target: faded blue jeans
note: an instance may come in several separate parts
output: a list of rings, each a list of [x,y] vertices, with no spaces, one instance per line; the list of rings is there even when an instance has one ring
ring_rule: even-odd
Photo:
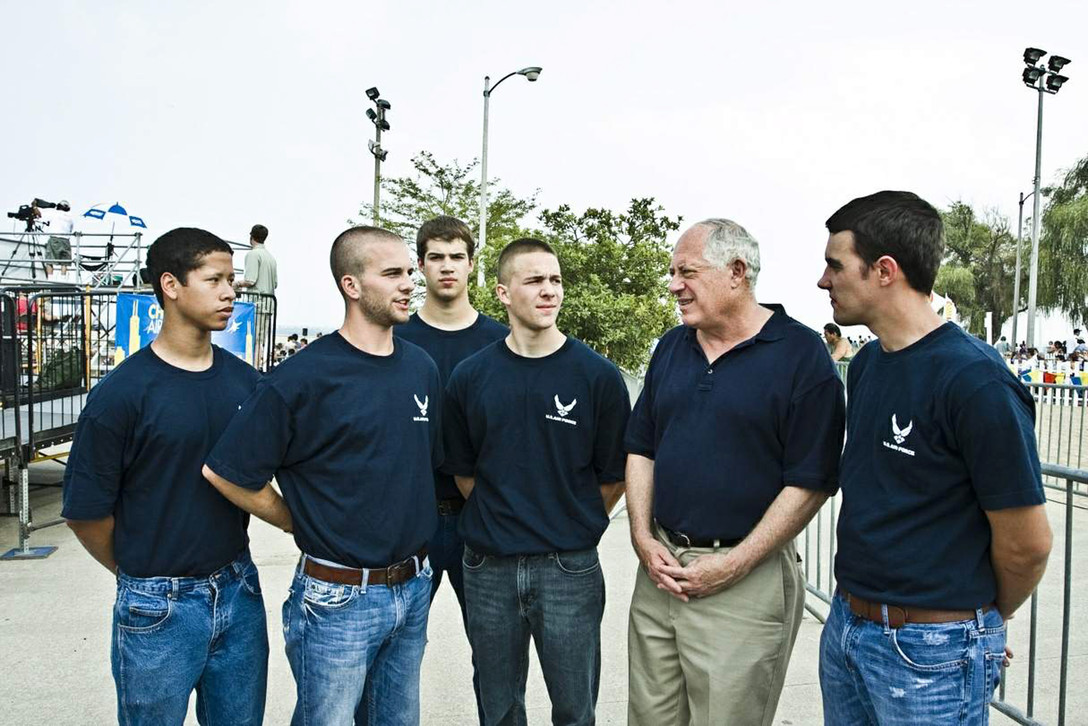
[[[207,577],[168,577],[136,578],[120,573],[114,610],[111,661],[118,699],[118,722],[124,726],[183,724],[192,690],[197,692],[196,716],[201,724],[259,725],[263,722],[269,649],[265,612],[257,571],[247,551],[230,564]]]
[[[972,620],[935,624],[908,624],[896,629],[855,616],[844,598],[836,594],[821,637],[820,678],[826,726],[854,726],[862,724],[885,726],[941,726],[959,724],[975,726],[989,723],[989,704],[1000,677],[1006,637],[1006,626],[997,610],[978,611]]]
[[[480,693],[486,726],[525,725],[525,696],[530,636],[534,643],[551,702],[553,726],[587,726],[594,723],[600,676],[600,630],[605,600],[604,580],[596,549],[527,556],[496,557],[478,554],[465,545],[463,565],[469,636],[480,677]]]
[[[351,725],[362,699],[366,699],[365,712],[371,726],[417,726],[420,720],[419,691],[420,668],[425,646],[432,572],[427,562],[414,578],[398,585],[343,585],[322,581],[297,570],[282,611],[286,653],[296,683],[297,697],[292,726]]]

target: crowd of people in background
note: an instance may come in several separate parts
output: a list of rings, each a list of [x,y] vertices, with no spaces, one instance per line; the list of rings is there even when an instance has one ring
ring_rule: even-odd
[[[1070,338],[1066,340],[1056,340],[1048,341],[1045,348],[1041,350],[1035,347],[1027,345],[1026,341],[1022,341],[1014,347],[1008,340],[1006,336],[1001,336],[994,347],[1002,357],[1014,363],[1023,363],[1058,364],[1063,363],[1081,365],[1088,359],[1088,346],[1080,328],[1075,328]]]

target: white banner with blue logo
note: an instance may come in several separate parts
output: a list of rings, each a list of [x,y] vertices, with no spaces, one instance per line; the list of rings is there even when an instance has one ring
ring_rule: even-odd
[[[161,330],[164,314],[154,295],[122,293],[117,296],[115,339],[115,362],[118,363],[153,341]],[[233,312],[225,330],[212,332],[212,342],[249,363],[254,364],[254,354],[256,319],[256,308],[253,303],[234,301]]]

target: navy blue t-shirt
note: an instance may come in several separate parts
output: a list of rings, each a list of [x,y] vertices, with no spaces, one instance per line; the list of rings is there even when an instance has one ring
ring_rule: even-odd
[[[876,341],[867,344],[849,365],[847,441],[842,462],[843,501],[839,519],[836,575],[840,586],[848,592],[878,602],[938,609],[975,609],[995,601],[996,585],[990,559],[991,530],[984,511],[1045,503],[1034,433],[1034,401],[993,348],[971,337],[948,322],[909,347],[887,354]]]
[[[491,343],[505,338],[510,330],[505,326],[480,312],[472,325],[460,330],[445,330],[434,327],[423,321],[417,313],[409,318],[408,322],[394,328],[394,334],[423,348],[437,364],[443,388],[449,380],[453,370],[460,362]],[[462,498],[452,476],[436,470],[435,475],[436,495],[438,499]]]
[[[394,353],[378,357],[355,348],[337,332],[318,339],[268,373],[245,403],[208,458],[209,468],[232,483],[257,491],[275,477],[292,516],[295,540],[302,553],[350,567],[381,568],[411,556],[429,541],[437,522],[432,470],[441,464],[441,390],[437,368],[426,352],[408,342],[394,338]]]
[[[200,373],[177,368],[160,359],[149,346],[140,350],[107,375],[91,391],[77,425],[64,479],[62,516],[71,520],[92,520],[115,516],[114,556],[122,572],[135,577],[206,576],[235,559],[248,545],[248,514],[231,504],[201,475],[204,459],[261,376],[256,370],[228,352],[213,346],[213,365]]]
[[[655,349],[624,440],[627,452],[654,459],[654,516],[660,524],[698,539],[734,539],[746,537],[786,485],[835,493],[845,420],[843,388],[822,340],[815,332],[787,316],[781,306],[766,306],[776,311],[757,334],[709,363],[691,327],[678,326],[664,335]]]
[[[626,386],[616,366],[569,335],[560,350],[541,358],[519,357],[500,339],[464,361],[455,370],[447,387],[444,429],[448,462],[442,469],[449,474],[475,478],[475,486],[459,519],[459,532],[471,548],[481,553],[502,556],[577,550],[595,547],[609,522],[599,486],[623,481],[625,464],[622,439],[630,408]]]

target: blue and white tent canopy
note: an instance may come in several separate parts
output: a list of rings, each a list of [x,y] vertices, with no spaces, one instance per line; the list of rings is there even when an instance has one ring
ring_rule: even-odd
[[[83,214],[83,216],[107,222],[113,225],[119,223],[126,223],[131,226],[146,229],[146,225],[140,217],[129,214],[126,209],[116,202],[111,205],[103,204],[97,204]]]

